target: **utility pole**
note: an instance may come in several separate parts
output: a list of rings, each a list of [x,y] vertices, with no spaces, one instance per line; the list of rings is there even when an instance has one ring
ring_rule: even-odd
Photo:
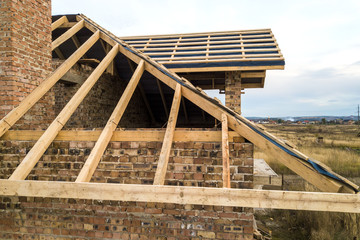
[[[358,115],[357,119],[359,131],[360,131],[360,124],[359,117],[360,115],[359,114],[360,110],[359,105],[358,103]],[[360,132],[359,133],[360,135]]]

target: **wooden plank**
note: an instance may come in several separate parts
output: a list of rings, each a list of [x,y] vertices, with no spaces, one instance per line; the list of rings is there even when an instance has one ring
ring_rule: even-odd
[[[108,65],[115,57],[119,51],[118,45],[115,45],[112,50],[102,61],[99,65],[91,74],[88,78],[62,110],[56,118],[51,124],[29,152],[25,157],[20,164],[15,170],[9,179],[14,180],[21,180],[25,179],[32,169],[36,164],[56,136],[66,123],[76,109],[80,104],[85,97],[105,70]]]
[[[173,61],[163,61],[159,60],[158,63],[167,65],[174,64],[179,64],[198,63],[217,62],[242,62],[246,61],[247,62],[266,61],[280,61],[285,59],[281,57],[257,58],[254,58],[250,57],[248,58],[242,59],[244,58],[235,58],[229,59],[225,58],[221,59],[216,59],[204,60],[206,59],[198,60],[179,60],[179,61],[174,59]]]
[[[162,142],[165,134],[165,129],[152,129],[124,130],[117,129],[114,133],[110,141],[155,141]],[[201,142],[219,142],[222,140],[221,131],[211,130],[197,130],[195,129],[187,130],[175,129],[173,142],[184,142],[188,141]],[[101,133],[101,130],[61,130],[54,140],[57,141],[97,141]],[[19,141],[35,141],[39,139],[44,132],[43,130],[8,130],[0,139],[0,141],[4,140]],[[233,131],[229,131],[229,142],[234,142],[236,137],[236,142],[245,142],[245,139],[235,132]]]
[[[83,54],[87,52],[100,37],[100,31],[97,31],[77,50],[61,65],[48,77],[36,88],[14,109],[3,118],[0,122],[0,137],[12,126],[47,92],[48,92],[51,87],[79,60]]]
[[[167,118],[169,118],[169,112],[167,106],[166,101],[161,85],[160,81],[158,79],[156,80],[157,84],[160,94],[164,109],[165,113]]]
[[[256,42],[271,43],[274,45],[273,41],[275,40],[273,39],[250,39],[246,40],[233,40],[225,41],[227,40],[221,41],[210,41],[210,44],[225,44],[242,43],[251,43]],[[184,46],[203,45],[207,43],[205,42],[182,42],[184,43],[179,43],[178,46]],[[173,46],[176,44],[172,43],[161,43],[153,45],[161,47],[164,46]],[[147,44],[130,44],[134,47],[143,47]]]
[[[206,32],[200,33],[175,34],[165,35],[158,35],[138,36],[134,36],[122,37],[119,39],[125,40],[137,38],[135,39],[144,39],[153,38],[151,39],[160,38],[167,38],[184,37],[197,37],[207,35],[215,36],[228,34],[230,35],[243,33],[241,34],[267,33],[271,33],[271,29],[253,29],[249,30],[231,31]]]
[[[195,68],[197,67],[189,68],[173,68],[169,67],[169,70],[176,73],[191,72],[213,72],[232,71],[240,71],[259,70],[282,70],[286,67],[283,65],[276,65],[268,66],[270,65],[266,66],[245,66],[225,67],[207,67]]]
[[[110,141],[113,134],[120,120],[123,115],[130,100],[142,75],[144,71],[144,61],[141,61],[138,66],[129,82],[120,99],[96,143],[78,176],[75,182],[90,182],[91,178],[97,167],[101,157],[106,149],[107,146]]]
[[[187,110],[186,107],[185,100],[183,97],[181,98],[183,109],[183,110],[185,118],[185,122],[188,123],[189,121]]]
[[[54,50],[59,59],[64,60],[65,58],[63,54],[59,48],[57,48]]]
[[[57,38],[57,39],[52,42],[52,50],[56,49],[59,46],[64,42],[70,38],[75,34],[81,29],[84,27],[84,20],[82,20],[78,22],[78,23],[68,30],[63,34]]]
[[[149,103],[148,99],[141,83],[139,83],[138,86],[138,88],[144,102],[150,116],[152,123],[156,123],[156,120],[153,113]],[[133,64],[133,63],[128,57],[127,59],[128,63],[132,72],[136,71],[135,70]]]
[[[53,31],[59,27],[63,24],[67,22],[68,22],[68,20],[66,16],[63,16],[51,24],[51,30]]]
[[[162,147],[160,154],[156,172],[155,175],[154,181],[154,185],[164,185],[167,168],[172,144],[178,115],[180,105],[181,97],[181,85],[177,84],[174,95],[171,109],[170,114],[168,121],[164,139]]]
[[[185,46],[181,47],[181,50],[203,50],[208,48],[211,52],[213,48],[214,49],[227,49],[238,48],[242,46],[240,45],[236,44],[238,45],[213,45],[208,47],[200,46]],[[257,43],[255,44],[247,44],[246,47],[269,47],[275,47],[271,49],[274,51],[276,51],[278,50],[274,44],[275,43],[260,43],[262,44]],[[154,51],[169,51],[173,50],[173,47],[164,47],[160,48],[152,47],[151,50]],[[146,49],[144,46],[143,48],[139,47],[138,46],[137,50],[142,51],[146,51]]]
[[[209,39],[213,40],[217,40],[226,39],[226,40],[233,39],[239,39],[239,36],[228,36],[224,35],[218,36],[214,35],[204,34],[203,36],[194,38],[188,38],[182,39],[181,35],[178,39],[181,39],[182,42],[207,41]],[[269,33],[265,33],[267,34],[257,35],[256,36],[250,35],[246,35],[241,38],[247,39],[245,38],[252,38],[256,37],[260,41],[264,39],[264,38],[268,41],[269,37],[273,37],[273,34]],[[151,43],[151,45],[155,45],[159,43],[173,42],[178,40],[175,38],[167,39],[165,39],[161,37],[159,38],[154,38]],[[149,41],[145,40],[142,40],[124,39],[121,37],[119,38],[122,39],[128,43],[131,44],[146,43]]]
[[[230,169],[229,150],[228,131],[228,123],[226,114],[222,114],[222,151],[223,171],[223,187],[225,188],[229,188],[231,187],[230,178]]]
[[[240,49],[242,48],[227,50],[209,50],[210,46],[207,46],[205,51],[199,50],[201,51],[192,51],[172,52],[171,50],[168,52],[164,52],[164,50],[160,50],[163,52],[154,52],[153,48],[149,49],[150,53],[145,52],[143,53],[149,56],[153,56],[166,55],[171,54],[175,56],[187,55],[206,54],[212,54],[217,53],[215,54],[224,53],[224,54],[231,53],[243,53],[247,52],[251,53],[255,52],[273,52],[278,50],[273,48],[253,49]],[[177,59],[178,57],[174,58]],[[173,49],[176,50],[176,48]],[[180,49],[183,50],[185,49]]]
[[[334,212],[360,213],[360,196],[357,194],[345,194],[313,192],[283,191],[277,191],[246,189],[222,188],[191,187],[152,185],[118,184],[96,183],[81,183],[67,182],[45,181],[20,181],[0,180],[0,196],[18,196],[33,197],[56,198],[67,198],[97,200],[149,202],[163,203],[204,205],[258,208],[285,209]]]
[[[185,97],[220,121],[222,113],[226,113],[228,118],[229,126],[231,128],[266,152],[276,157],[281,162],[290,169],[318,188],[323,191],[338,192],[354,192],[352,189],[320,174],[311,168],[310,165],[290,155],[284,151],[279,149],[279,147],[271,143],[265,138],[261,136],[253,130],[240,122],[234,117],[220,108],[216,105],[209,101],[205,100],[205,97],[187,88],[183,88],[183,96]],[[146,70],[162,81],[170,87],[174,89],[176,82],[171,78],[160,71],[156,68],[149,64],[146,65]],[[237,116],[250,124],[253,124],[239,114]],[[279,143],[281,141],[275,140]]]
[[[74,35],[71,37],[73,42],[75,45],[77,49],[81,47],[81,44],[77,36],[75,35]],[[83,55],[83,56],[86,60],[88,58],[86,54]]]
[[[248,124],[253,124],[238,114],[236,118],[230,114],[231,110],[225,111],[210,101],[207,100],[205,96],[200,95],[196,90],[191,90],[185,87],[184,86],[182,94],[191,101],[217,119],[221,119],[221,114],[226,113],[228,118],[229,126],[230,127],[266,152],[275,156],[283,163],[292,170],[301,176],[306,180],[313,184],[323,191],[342,192],[349,192],[354,193],[354,190],[343,184],[341,184],[317,172],[307,163],[296,158],[279,148],[281,146],[285,148],[279,139],[269,137],[277,144],[272,143],[266,138],[262,136],[257,132],[238,120],[237,117],[243,121],[248,121]],[[146,59],[146,64],[145,69],[173,89],[175,89],[177,82],[168,75],[173,75],[173,77],[179,81],[183,81],[180,78],[167,69],[160,65],[150,59]],[[135,62],[139,62],[141,58],[128,50],[122,46],[120,46],[120,52]],[[336,175],[356,188],[359,188],[357,186],[341,176]],[[111,36],[117,39],[117,37],[105,32],[104,35],[109,34],[108,39],[111,43],[110,36]],[[94,28],[101,28],[92,22]],[[293,149],[288,149],[289,152],[293,152],[295,153]],[[259,130],[261,132],[266,134],[266,132]],[[246,68],[242,70],[247,70]]]

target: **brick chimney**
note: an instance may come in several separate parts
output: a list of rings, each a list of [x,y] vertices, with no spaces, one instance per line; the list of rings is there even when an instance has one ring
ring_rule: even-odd
[[[51,45],[51,0],[0,0],[0,95],[0,119],[15,107],[50,73],[52,56]]]

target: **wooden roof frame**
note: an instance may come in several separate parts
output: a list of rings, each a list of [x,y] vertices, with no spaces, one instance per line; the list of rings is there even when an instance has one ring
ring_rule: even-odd
[[[240,115],[208,96],[185,79],[178,76],[157,62],[130,46],[83,15],[77,15],[77,23],[70,24],[61,18],[53,24],[52,28],[60,27],[65,24],[72,28],[65,32],[67,40],[72,36],[67,31],[77,32],[70,30],[80,23],[94,34],[83,44],[57,69],[47,78],[14,109],[0,121],[0,135],[5,137],[11,135],[10,128],[87,52],[95,42],[101,39],[112,47],[105,57],[45,132],[41,132],[41,135],[37,142],[14,172],[9,179],[0,180],[0,195],[9,196],[20,196],[93,199],[129,201],[139,201],[230,206],[272,208],[306,210],[350,212],[360,213],[360,196],[357,192],[358,186],[337,174],[321,163],[316,164],[336,178],[321,174],[314,168],[308,157],[279,139],[270,134]],[[174,90],[174,98],[165,135],[157,176],[156,185],[111,184],[97,183],[88,183],[108,142],[114,137],[116,127],[141,76],[145,70]],[[61,135],[61,129],[94,84],[119,52],[138,65],[128,85],[107,124],[97,139],[97,143],[92,152],[92,156],[84,166],[76,182],[64,182],[34,181],[24,180],[53,140]],[[180,103],[182,97],[186,98],[216,119],[222,122],[222,127],[221,139],[223,151],[224,173],[224,188],[186,187],[164,186],[163,181],[171,144],[176,136],[175,124]],[[274,155],[285,165],[321,190],[334,193],[317,193],[237,189],[229,189],[227,184],[228,178],[227,160],[228,156],[226,153],[229,135],[228,127],[232,129],[239,135],[247,139],[268,153]],[[62,25],[57,22],[61,19]]]

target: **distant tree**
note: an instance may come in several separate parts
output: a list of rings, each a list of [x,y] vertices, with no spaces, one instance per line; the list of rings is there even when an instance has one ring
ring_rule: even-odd
[[[321,124],[325,124],[324,125],[326,124],[326,119],[324,118],[321,119]]]
[[[284,122],[284,120],[280,119],[279,119],[276,121],[280,124]]]

